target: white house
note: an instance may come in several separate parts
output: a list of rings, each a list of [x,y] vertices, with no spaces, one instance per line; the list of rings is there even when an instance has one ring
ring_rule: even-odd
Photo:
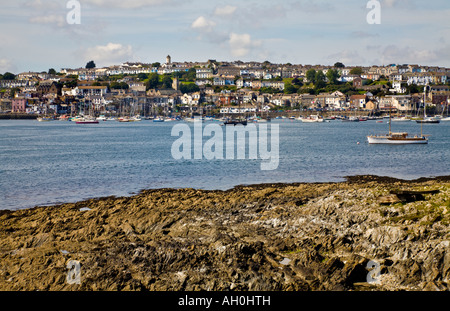
[[[196,71],[196,79],[209,79],[213,77],[213,70],[210,68],[197,68]]]
[[[80,95],[85,96],[97,96],[95,95],[104,96],[107,92],[107,86],[78,86],[73,89],[72,90],[72,94],[70,95],[76,96]]]
[[[393,81],[392,84],[392,89],[390,89],[391,92],[400,93],[406,93],[407,89],[404,87],[402,87],[402,82],[404,81]]]

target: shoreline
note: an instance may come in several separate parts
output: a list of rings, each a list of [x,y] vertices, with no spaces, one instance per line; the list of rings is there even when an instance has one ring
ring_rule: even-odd
[[[64,204],[13,211],[0,211],[0,290],[91,291],[149,290],[154,291],[198,291],[203,290],[226,291],[285,291],[424,290],[450,290],[448,279],[450,275],[450,176],[406,180],[370,175],[348,176],[345,182],[313,183],[275,183],[237,186],[228,190],[173,189],[169,188],[143,190],[137,194],[129,197],[105,197]],[[69,284],[67,280],[69,259],[81,264],[81,280],[79,284]],[[367,282],[369,262],[379,263],[380,274],[378,283]]]
[[[258,189],[271,186],[272,187],[298,186],[306,184],[336,184],[349,182],[350,183],[361,183],[371,181],[375,181],[389,183],[401,182],[404,183],[409,183],[432,181],[450,181],[450,175],[435,176],[429,177],[421,177],[413,179],[405,179],[387,176],[371,175],[351,175],[347,176],[343,176],[341,181],[295,182],[286,182],[288,183],[280,182],[268,183],[246,184],[239,184],[227,189],[203,189],[197,188],[175,187],[147,188],[131,192],[128,194],[119,196],[115,195],[95,196],[81,199],[70,202],[59,202],[52,204],[44,204],[32,206],[24,208],[10,209],[0,209],[0,216],[3,211],[11,212],[46,207],[54,207],[69,204],[76,204],[82,202],[93,200],[100,200],[112,198],[127,198],[137,196],[143,192],[165,190],[180,190],[189,189],[210,192],[221,192],[225,193],[241,188],[253,188]]]

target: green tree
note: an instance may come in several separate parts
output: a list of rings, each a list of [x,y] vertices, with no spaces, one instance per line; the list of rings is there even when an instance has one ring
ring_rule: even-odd
[[[169,76],[171,75],[164,75],[162,79],[162,83],[164,88],[172,88],[172,82],[173,82],[171,77]]]
[[[187,73],[185,77],[186,80],[189,81],[195,81],[196,77],[196,69],[194,68],[190,68]]]
[[[327,72],[326,76],[330,84],[336,84],[339,77],[339,73],[337,69],[329,69]]]
[[[335,68],[345,68],[345,65],[344,64],[340,62],[336,62],[334,65]]]
[[[50,68],[48,71],[48,74],[55,75],[57,74],[56,70],[54,68]]]
[[[87,63],[85,68],[88,69],[92,69],[96,67],[96,65],[92,59],[91,61],[90,61]]]
[[[158,68],[162,65],[158,62],[155,62],[154,64],[153,62],[151,66],[154,68]]]
[[[304,85],[303,84],[301,80],[297,78],[295,78],[292,80],[292,84],[300,87]]]
[[[309,69],[306,73],[306,77],[309,82],[314,84],[315,82],[316,74],[317,74],[316,70],[312,69]]]
[[[326,84],[326,78],[324,73],[322,73],[324,72],[320,70],[316,72],[315,81],[315,87],[318,88],[323,88]]]
[[[144,73],[139,73],[137,76],[138,79],[140,80],[144,80],[148,79],[148,74]]]
[[[286,83],[285,85],[284,92],[286,94],[292,94],[297,92],[297,88],[290,83]]]
[[[159,83],[159,77],[157,73],[151,73],[149,76],[148,81],[146,83],[146,88],[147,90],[152,89],[158,88],[157,87]]]
[[[194,83],[183,83],[181,84],[180,85],[180,91],[183,93],[189,93],[196,92],[200,90],[198,86]]]
[[[352,68],[350,72],[350,74],[355,75],[361,75],[363,72],[362,68],[358,67],[354,67],[356,68]]]
[[[9,72],[7,72],[3,74],[2,80],[13,80],[17,77],[15,75]]]

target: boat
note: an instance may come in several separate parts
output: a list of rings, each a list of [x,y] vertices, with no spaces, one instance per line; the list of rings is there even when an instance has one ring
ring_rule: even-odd
[[[357,117],[351,117],[347,118],[348,117],[344,118],[343,117],[342,122],[358,122],[361,120]]]
[[[375,135],[367,136],[369,144],[428,144],[428,138],[423,135],[410,137],[407,132],[397,133],[389,132],[389,135]]]
[[[98,121],[106,121],[107,119],[104,115],[101,115],[95,119]]]
[[[424,87],[424,97],[423,101],[424,105],[424,114],[423,119],[416,120],[416,123],[427,124],[436,124],[440,123],[440,119],[433,117],[428,117],[426,114],[426,92],[428,85]]]
[[[131,122],[130,118],[126,117],[120,117],[116,120],[119,122]]]
[[[75,120],[76,124],[98,124],[99,122],[96,118],[95,116],[94,109],[92,104],[89,104],[89,114]]]
[[[245,120],[228,120],[224,122],[224,125],[235,125],[233,126],[241,124],[245,126],[247,125],[247,120],[243,119]]]
[[[303,118],[300,120],[304,123],[317,123],[324,122],[324,119],[321,117],[317,115],[311,115],[305,118]]]
[[[425,117],[425,118],[420,120],[416,120],[416,123],[431,124],[439,124],[441,120],[439,119],[437,119],[433,117]]]
[[[155,117],[153,120],[153,122],[164,122],[165,121],[163,117]]]
[[[51,121],[55,120],[51,117],[38,117],[37,120],[39,122],[45,122]]]
[[[395,117],[390,120],[393,122],[407,122],[411,121],[411,119],[407,117],[403,116],[404,117]]]
[[[442,116],[440,119],[440,121],[442,121],[447,122],[445,121],[450,121],[450,117],[448,113],[448,106],[449,106],[447,103],[446,107],[447,113],[447,117]]]
[[[73,117],[69,118],[69,122],[70,121],[74,122],[83,120],[85,118],[82,116],[75,116],[77,117]]]
[[[97,124],[100,122],[93,118],[89,118],[89,117],[87,118],[82,119],[84,120],[80,120],[76,121],[76,124]]]
[[[69,116],[65,115],[60,115],[62,116],[58,117],[58,120],[61,121],[68,121],[69,120]]]
[[[130,121],[135,122],[142,121],[142,118],[139,116],[133,116],[135,117],[131,117],[130,120]]]
[[[367,136],[368,142],[370,144],[393,144],[397,145],[410,144],[428,144],[428,140],[427,135],[422,135],[422,126],[420,135],[410,136],[407,132],[403,132],[397,133],[391,131],[391,114],[389,114],[390,118],[389,119],[389,130],[388,134],[384,135],[371,135]]]

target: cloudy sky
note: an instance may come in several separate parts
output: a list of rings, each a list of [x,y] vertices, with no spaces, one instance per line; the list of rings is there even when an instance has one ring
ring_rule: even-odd
[[[81,0],[80,24],[69,24],[66,18],[72,7],[67,8],[68,0],[20,0],[12,1],[0,0],[0,72],[46,71],[50,68],[60,69],[84,67],[89,60],[94,60],[99,67],[130,61],[151,62],[164,62],[166,55],[170,54],[173,61],[205,61],[212,58],[221,61],[241,60],[246,61],[269,61],[274,63],[313,64],[331,65],[338,61],[348,65],[380,65],[394,63],[409,63],[450,67],[450,0],[379,0],[381,7],[381,24],[368,24],[367,17],[372,8],[367,8],[368,0],[251,0],[247,1],[177,0]]]

